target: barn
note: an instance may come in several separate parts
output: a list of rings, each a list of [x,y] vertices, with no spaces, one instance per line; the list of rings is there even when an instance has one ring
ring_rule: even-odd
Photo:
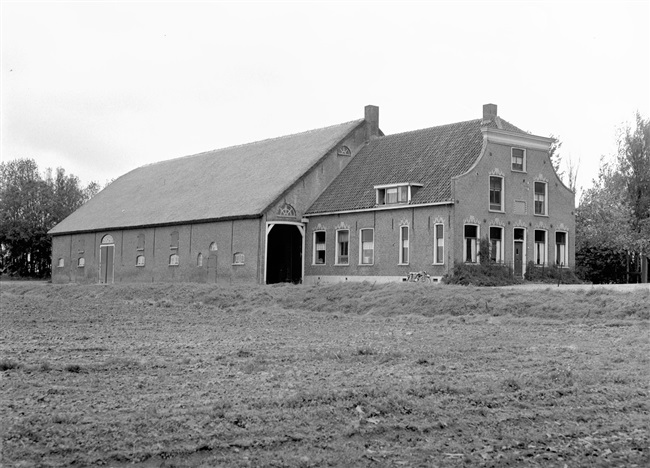
[[[427,271],[438,280],[457,263],[479,263],[479,241],[485,237],[489,242],[492,261],[513,266],[516,275],[523,275],[528,267],[574,266],[574,194],[560,181],[548,157],[552,139],[524,132],[497,115],[497,105],[487,103],[478,119],[385,136],[379,128],[379,108],[366,105],[363,118],[329,127],[150,164],[123,175],[51,230],[53,245],[53,282],[106,283],[120,282],[305,283],[371,280],[376,281],[401,281],[409,271]]]

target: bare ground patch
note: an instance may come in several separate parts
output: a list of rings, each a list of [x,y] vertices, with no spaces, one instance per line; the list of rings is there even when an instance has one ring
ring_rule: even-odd
[[[648,416],[649,297],[647,291],[536,291],[370,284],[321,287],[214,287],[191,285],[39,286],[3,284],[0,322],[1,462],[6,466],[132,465],[153,466],[565,466],[644,466],[650,462]]]

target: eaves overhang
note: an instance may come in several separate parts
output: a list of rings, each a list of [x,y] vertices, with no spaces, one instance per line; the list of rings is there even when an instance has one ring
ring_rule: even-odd
[[[378,206],[366,208],[346,210],[323,212],[305,213],[303,216],[307,218],[311,217],[333,215],[357,213],[379,211],[383,211],[425,207],[447,205],[453,205],[455,201],[451,200],[447,201],[428,203],[394,205],[388,206]]]

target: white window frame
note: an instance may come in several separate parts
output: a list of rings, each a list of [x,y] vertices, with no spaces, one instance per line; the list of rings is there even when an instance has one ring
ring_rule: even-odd
[[[233,260],[232,265],[244,265],[245,263],[245,254],[241,252],[235,252],[233,255]]]
[[[410,227],[407,225],[402,225],[399,229],[399,265],[409,265],[410,259],[410,241],[411,237],[410,232]],[[404,232],[407,232],[406,239],[404,239]],[[406,250],[406,260],[404,257],[404,250]]]
[[[511,170],[514,172],[518,172],[525,173],[527,169],[527,152],[525,148],[512,147],[511,150]],[[514,150],[521,150],[523,153],[522,169],[515,169],[514,166]]]
[[[398,183],[392,184],[378,185],[374,186],[376,193],[376,205],[381,206],[387,206],[404,205],[410,203],[415,192],[412,187],[420,188],[424,185],[417,183]],[[388,202],[388,197],[389,191],[391,192],[395,191],[396,201]]]
[[[434,223],[433,240],[433,265],[440,265],[444,264],[445,251],[444,240],[445,242],[444,223]],[[438,238],[437,235],[439,226],[442,230],[442,237]],[[442,252],[440,256],[438,253],[438,247],[442,248]]]
[[[463,263],[475,264],[479,263],[480,232],[480,225],[476,224],[469,223],[465,223],[463,226]],[[465,228],[468,226],[472,226],[476,227],[477,231],[477,238],[470,238],[466,237]],[[467,243],[467,239],[474,239],[473,251],[471,256],[472,260],[468,261]]]
[[[318,230],[313,232],[313,248],[312,265],[317,266],[321,266],[326,264],[327,256],[327,246],[326,248],[327,235],[325,230]],[[319,245],[316,241],[316,237],[318,233],[322,233],[324,237],[324,241],[322,245],[324,246],[322,251],[324,252],[323,257],[323,263],[317,263],[317,251],[318,253],[317,246]]]
[[[504,177],[493,175],[489,175],[489,187],[488,206],[488,210],[492,212],[501,212],[501,213],[505,212],[505,184]],[[491,199],[492,187],[491,183],[493,178],[500,180],[500,201],[498,209],[492,207]]]
[[[569,233],[566,231],[556,231],[555,242],[555,257],[556,265],[565,268],[569,268],[568,261],[568,245]],[[557,246],[559,245],[557,242],[557,234],[565,234],[564,242],[565,240],[564,247],[564,252],[559,255],[563,258],[558,258]]]
[[[534,181],[533,188],[534,204],[533,202],[534,212],[534,216],[548,216],[548,183],[544,181]],[[544,186],[543,213],[537,213],[537,193],[535,189],[536,184],[543,184]]]
[[[64,258],[58,258],[57,268],[61,268],[65,266],[65,262]]]
[[[491,232],[492,229],[496,229],[500,230],[500,240],[496,257],[493,261],[496,263],[504,263],[504,251],[505,241],[504,237],[505,233],[505,229],[500,226],[490,226],[488,232],[488,236],[490,244],[490,261],[493,257],[493,248]]]
[[[202,267],[203,265],[203,256],[201,252],[200,251],[197,255],[197,261],[196,266],[198,267]]]
[[[136,267],[144,267],[145,265],[145,260],[146,260],[144,255],[137,255],[136,258]],[[139,260],[142,259],[142,261],[140,264]]]
[[[335,265],[342,266],[348,266],[350,263],[350,229],[337,229],[335,236],[336,243],[335,250]],[[339,236],[343,233],[347,233],[347,253],[344,260],[342,259],[343,255],[341,253],[341,244]]]
[[[80,268],[84,268],[85,266],[85,259],[84,257],[80,257],[78,258],[77,267]]]
[[[179,266],[180,264],[180,256],[176,253],[172,253],[169,257],[169,266]]]
[[[359,265],[364,266],[374,265],[375,243],[375,237],[374,228],[363,228],[359,230]],[[372,253],[370,262],[364,262],[364,251],[367,249],[364,249],[363,234],[364,231],[370,231],[372,234],[372,247],[371,249]]]
[[[534,229],[533,233],[534,265],[537,266],[548,266],[548,230],[542,229]],[[539,254],[538,243],[536,239],[537,235],[535,234],[538,232],[543,232],[545,237],[543,252],[543,258],[539,259]]]

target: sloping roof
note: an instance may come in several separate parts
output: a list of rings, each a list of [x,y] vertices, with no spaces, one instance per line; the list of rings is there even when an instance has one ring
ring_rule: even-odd
[[[357,120],[297,134],[202,153],[143,166],[120,177],[80,208],[52,229],[51,234],[112,229],[219,219],[258,216],[273,202],[350,132],[364,120]]]
[[[473,120],[391,135],[371,140],[355,157],[346,168],[322,194],[306,212],[312,214],[372,208],[376,203],[376,195],[374,186],[378,185],[409,182],[423,184],[411,200],[411,205],[451,201],[451,178],[467,171],[474,163],[480,154],[483,141],[481,127],[497,128],[518,133],[526,133],[498,117],[491,121]]]

